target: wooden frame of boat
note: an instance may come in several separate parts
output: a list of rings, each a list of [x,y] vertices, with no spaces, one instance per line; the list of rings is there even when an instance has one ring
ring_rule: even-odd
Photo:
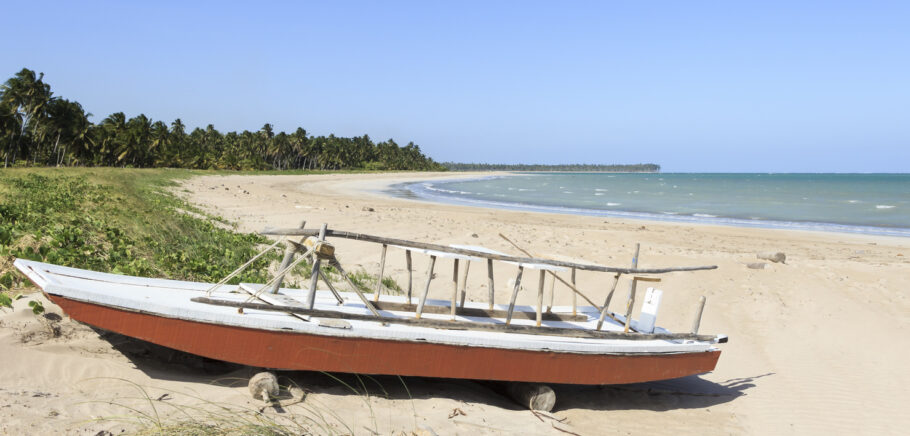
[[[639,282],[659,282],[655,275],[678,271],[709,270],[716,266],[637,268],[638,248],[630,269],[537,258],[510,242],[529,257],[511,256],[481,247],[438,245],[327,229],[301,228],[265,230],[263,234],[282,237],[301,236],[301,242],[286,240],[285,255],[277,273],[267,284],[226,284],[255,260],[280,244],[281,238],[219,283],[209,284],[118,276],[17,259],[16,266],[74,320],[193,354],[257,367],[292,370],[310,370],[510,381],[586,384],[618,384],[673,378],[712,371],[721,353],[713,344],[726,342],[726,336],[697,334],[705,297],[701,297],[691,332],[674,334],[652,324],[657,309],[636,321],[631,316]],[[348,276],[327,238],[342,238],[382,245],[379,275],[371,301]],[[380,295],[389,246],[405,250],[408,279],[406,296]],[[576,270],[612,273],[614,279],[602,306],[575,287]],[[493,261],[515,263],[518,271],[508,305],[494,304]],[[453,258],[453,286],[449,300],[428,299],[436,260],[441,257]],[[468,268],[471,262],[486,263],[490,299],[485,303],[465,301]],[[515,305],[525,269],[540,271],[535,307]],[[313,265],[307,290],[282,288],[283,277],[307,258]],[[429,255],[427,280],[416,303],[413,294],[413,253]],[[624,314],[609,312],[609,304],[622,275],[632,276]],[[553,307],[551,294],[557,280],[573,293],[572,307]],[[353,292],[339,292],[321,269],[325,262],[338,270]],[[551,275],[550,305],[544,306],[545,275]],[[659,299],[659,291],[648,290],[648,300]],[[321,278],[329,291],[316,290]],[[577,306],[576,295],[591,305]],[[571,269],[569,281],[558,273]]]

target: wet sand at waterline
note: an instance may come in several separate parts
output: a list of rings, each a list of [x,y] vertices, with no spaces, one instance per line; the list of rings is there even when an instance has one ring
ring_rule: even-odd
[[[325,431],[386,434],[430,428],[438,434],[562,434],[554,426],[579,434],[755,434],[900,433],[910,425],[910,404],[907,336],[910,317],[910,239],[820,232],[728,227],[501,210],[431,203],[381,194],[384,187],[411,180],[460,177],[452,174],[337,174],[306,176],[206,176],[189,179],[174,191],[205,210],[237,224],[240,231],[259,231],[267,227],[297,227],[305,219],[311,228],[327,222],[331,228],[435,243],[480,245],[508,253],[519,253],[499,236],[500,232],[532,252],[553,258],[627,267],[635,244],[641,242],[640,267],[718,264],[717,271],[667,274],[659,287],[665,291],[657,323],[674,331],[688,330],[699,296],[708,297],[700,332],[730,335],[714,373],[665,382],[605,387],[556,386],[558,400],[553,416],[561,421],[538,417],[506,400],[485,385],[469,381],[387,377],[364,380],[372,396],[356,395],[342,383],[359,383],[355,377],[337,381],[320,374],[296,373],[289,376],[310,391],[303,403],[286,407],[288,414],[303,406],[326,419]],[[0,434],[114,431],[129,424],[88,420],[126,414],[120,404],[143,395],[120,378],[146,387],[164,416],[175,413],[168,403],[195,404],[194,396],[256,410],[261,405],[249,398],[244,381],[250,370],[174,355],[63,320],[60,337],[52,338],[24,305],[32,296],[16,302],[17,310],[0,313]],[[380,246],[335,239],[338,257],[350,271],[378,272]],[[603,299],[610,276],[583,272],[578,275],[579,289],[596,299]],[[401,285],[407,283],[403,251],[390,249],[385,271]],[[447,298],[451,290],[451,264],[441,264],[430,297]],[[486,278],[477,268],[469,275],[468,300],[486,301]],[[496,302],[505,301],[514,267],[499,265],[496,270]],[[787,264],[770,263],[763,269],[746,268],[758,252],[786,252]],[[415,288],[423,282],[427,258],[414,256]],[[526,283],[518,303],[529,304],[535,300],[536,283]],[[612,308],[618,310],[626,294],[628,283],[621,281]],[[556,286],[556,304],[572,304],[567,289]]]

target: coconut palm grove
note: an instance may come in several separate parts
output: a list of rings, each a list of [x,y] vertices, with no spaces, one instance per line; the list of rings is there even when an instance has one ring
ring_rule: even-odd
[[[266,170],[308,169],[313,170],[357,169],[378,170],[445,170],[442,166],[423,154],[413,141],[401,147],[392,139],[376,143],[367,135],[356,137],[314,136],[301,127],[291,133],[275,132],[271,124],[265,124],[259,131],[219,132],[211,123],[205,128],[188,129],[179,118],[170,123],[153,120],[142,114],[129,118],[121,112],[111,114],[96,124],[88,119],[93,116],[79,103],[54,95],[43,74],[24,68],[0,87],[0,150],[4,166],[87,166],[164,167],[203,169]]]

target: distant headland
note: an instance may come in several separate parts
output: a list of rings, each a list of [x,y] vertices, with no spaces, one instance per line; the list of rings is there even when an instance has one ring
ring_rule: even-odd
[[[651,163],[627,164],[612,164],[608,165],[600,164],[502,164],[468,163],[443,162],[441,165],[451,171],[547,171],[570,172],[623,172],[646,173],[655,173],[660,172],[660,165]]]

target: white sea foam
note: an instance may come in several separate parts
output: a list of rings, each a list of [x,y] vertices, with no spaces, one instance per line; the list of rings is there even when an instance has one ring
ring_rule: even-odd
[[[621,205],[621,203],[613,202],[609,202],[605,205],[610,206],[617,206]]]
[[[593,190],[597,191],[608,192],[609,190],[610,189],[600,188],[596,188]]]
[[[567,194],[571,194],[574,192],[570,191],[563,191],[563,193]]]
[[[705,218],[715,218],[718,216],[716,215],[706,214],[700,213],[696,213],[691,216]]]
[[[848,200],[847,203],[854,204],[861,202],[858,200]]]
[[[593,195],[598,196],[602,196],[606,194],[602,192],[601,192],[597,192]]]
[[[891,205],[876,205],[876,209],[892,209],[896,207],[897,206]]]

